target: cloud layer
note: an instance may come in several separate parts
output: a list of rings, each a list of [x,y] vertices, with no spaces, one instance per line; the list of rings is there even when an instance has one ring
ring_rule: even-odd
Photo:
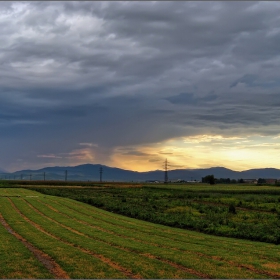
[[[280,37],[280,2],[135,2],[0,2],[0,126],[1,134],[0,141],[1,153],[0,166],[9,170],[50,165],[72,165],[87,162],[115,165],[127,161],[127,167],[140,169],[141,163],[154,168],[167,155],[161,154],[159,150],[175,139],[200,135],[221,135],[225,137],[246,137],[251,140],[257,135],[271,137],[277,136],[279,132],[280,80],[280,57],[279,53]],[[156,148],[157,143],[161,143],[161,148]],[[147,153],[144,149],[154,149]],[[189,163],[182,164],[186,167]]]

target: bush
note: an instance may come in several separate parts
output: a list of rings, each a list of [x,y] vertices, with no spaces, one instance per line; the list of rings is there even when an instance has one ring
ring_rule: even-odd
[[[229,207],[228,212],[234,214],[236,214],[236,210],[234,205],[232,204],[230,204]]]

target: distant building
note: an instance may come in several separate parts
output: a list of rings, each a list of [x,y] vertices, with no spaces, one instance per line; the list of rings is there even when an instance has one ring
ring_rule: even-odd
[[[271,184],[275,184],[277,181],[277,179],[265,179],[266,183]]]
[[[157,180],[147,180],[144,182],[149,183],[161,183]]]
[[[185,180],[179,179],[176,179],[178,180],[173,182],[177,183],[185,183]]]
[[[256,184],[258,180],[256,179],[243,179],[244,183],[249,183]]]

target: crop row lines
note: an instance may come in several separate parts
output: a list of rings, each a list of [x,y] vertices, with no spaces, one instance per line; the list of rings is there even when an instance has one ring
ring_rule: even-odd
[[[111,266],[115,269],[120,271],[129,278],[137,279],[141,278],[141,275],[135,275],[130,271],[109,259],[103,256],[104,255],[97,254],[91,251],[81,247],[76,244],[67,241],[62,239],[47,231],[39,225],[28,218],[17,208],[13,202],[9,199],[12,206],[23,218],[37,229],[44,233],[45,234],[53,238],[70,246],[75,247],[79,249],[83,252],[88,254],[94,257],[99,259],[105,263],[110,265]],[[60,226],[64,227],[79,235],[85,236],[85,235],[77,231],[71,229],[60,224]],[[41,212],[37,210],[37,209],[27,202],[28,205],[35,211],[40,214],[42,214]],[[42,215],[53,222],[54,222],[58,224],[55,220],[51,219],[45,215]]]
[[[93,237],[87,234],[85,234],[76,230],[57,221],[51,218],[40,211],[35,207],[26,201],[29,206],[35,211],[39,214],[53,222],[66,229],[73,232],[73,233],[86,237],[90,239],[97,240],[103,243],[119,249],[130,253],[135,253],[142,256],[152,259],[155,259],[165,263],[174,267],[175,268],[180,269],[189,273],[197,276],[201,278],[206,278],[210,279],[211,277],[208,275],[195,270],[190,268],[188,268],[178,264],[171,261],[166,260],[158,256],[153,256],[155,255],[143,253],[138,250],[136,250],[130,249],[126,247],[120,246],[112,242],[108,242],[103,240],[103,239],[97,237]]]
[[[49,271],[49,272],[57,278],[68,279],[70,278],[68,274],[48,255],[37,248],[29,242],[19,234],[11,227],[0,213],[0,221],[1,223],[7,231],[13,235],[26,247],[31,251],[34,255]]]
[[[119,237],[128,239],[145,244],[151,245],[157,247],[163,248],[176,251],[179,251],[183,253],[193,253],[200,257],[216,260],[228,263],[229,264],[236,267],[242,267],[251,271],[266,275],[273,277],[279,277],[280,275],[280,274],[267,272],[267,271],[257,269],[251,266],[238,263],[216,256],[212,256],[201,253],[179,248],[177,248],[160,244],[150,242],[140,239],[127,236],[110,230],[104,229],[104,228],[92,225],[90,223],[74,218],[74,217],[64,213],[55,208],[51,206],[45,202],[37,200],[38,202],[43,204],[53,211],[70,219],[72,219],[80,223],[107,233],[112,234]],[[152,259],[156,256],[146,254],[146,255],[151,257]],[[161,259],[161,260],[168,263],[168,261]],[[90,238],[91,237],[87,235],[87,237],[89,237]],[[81,233],[76,233],[79,234]]]
[[[59,238],[57,239],[49,235],[53,232],[48,231],[49,234],[44,233],[25,219],[22,217],[26,215],[20,215],[7,199],[6,201],[2,201],[0,210],[6,217],[12,225],[13,229],[17,231],[34,245],[41,249],[42,251],[47,253],[59,263],[69,274],[71,278],[126,278],[127,276],[113,268],[99,259],[92,256],[89,259],[89,254],[83,252],[75,246],[70,246],[61,241]],[[46,228],[50,228],[53,226],[49,223]],[[25,206],[29,209],[32,209],[27,205]]]
[[[6,197],[0,197],[1,203],[0,212],[12,229],[35,247],[48,255],[72,278],[174,278],[266,278],[280,278],[279,249],[277,245],[207,235],[182,229],[175,229],[168,227],[134,219],[105,211],[84,203],[70,199],[40,194],[30,190],[20,189],[14,190],[5,189],[0,193]],[[15,260],[24,255],[23,260],[27,257],[30,264],[28,269],[22,269],[24,277],[34,278],[32,275],[47,275],[47,270],[32,254],[25,246],[4,228],[0,222],[0,231],[5,238],[5,243],[0,244],[0,249],[17,247],[20,251]],[[19,279],[21,274],[15,274],[15,266],[7,265],[3,270],[4,259],[0,257],[0,274],[7,275],[16,275]],[[119,265],[118,269],[111,265]],[[9,259],[13,261],[12,253]],[[36,262],[41,266],[34,266]]]
[[[249,267],[244,266],[237,264],[236,267],[241,268],[246,268],[244,269],[249,270],[252,272],[257,272],[260,274],[264,275],[268,275],[269,274],[265,272],[267,271],[264,271],[253,269]],[[105,242],[111,246],[114,246],[121,249],[125,249],[124,248],[122,245],[121,247],[117,244],[114,242],[109,242],[107,241]],[[157,256],[153,256],[153,258],[155,258],[163,261],[163,259]],[[198,260],[201,262],[204,258],[202,259],[201,257],[205,257],[204,256],[200,254],[200,257]],[[143,255],[139,249],[139,245],[138,247],[138,249],[136,252]],[[220,259],[219,261],[225,263],[230,263],[228,262]],[[135,247],[134,249],[130,249],[130,252],[135,252]],[[212,258],[208,256],[208,259],[217,260],[218,259]],[[178,265],[178,263],[170,262],[174,265]],[[145,256],[151,257],[150,254],[145,254]],[[272,276],[276,276],[269,273],[270,278]],[[98,236],[94,235],[94,239],[97,239],[97,237]],[[229,264],[232,266],[234,264],[233,262]],[[188,251],[192,254],[194,253],[192,252]],[[48,219],[49,217],[51,215],[48,215]],[[186,253],[187,251],[185,250],[184,252]],[[194,259],[194,256],[191,257]],[[40,204],[43,202],[39,202]],[[58,210],[55,211],[57,213]],[[99,237],[98,240],[100,240],[101,241]],[[159,246],[160,248],[163,246]],[[89,235],[86,236],[90,237]],[[167,256],[166,256],[167,258],[169,257]],[[104,243],[104,238],[103,241]],[[55,210],[51,210],[53,211]],[[149,249],[148,247],[147,249]],[[168,249],[170,249],[169,247]],[[209,276],[208,278],[210,278]]]
[[[144,234],[156,234],[157,238],[162,238],[166,240],[172,240],[172,242],[179,243],[183,242],[188,243],[194,246],[195,245],[206,247],[213,248],[215,249],[214,244],[207,244],[207,238],[201,239],[200,237],[200,241],[197,241],[197,236],[193,235],[185,234],[187,235],[182,235],[181,234],[182,238],[175,238],[170,236],[170,230],[164,231],[165,230],[159,231],[157,227],[156,233],[148,229],[144,230],[141,223],[141,230],[136,222],[133,227],[133,222],[130,222],[131,226],[127,225],[127,220],[118,217],[116,218],[109,213],[104,213],[105,211],[100,210],[95,208],[91,210],[94,215],[94,219],[110,224],[115,227],[116,226],[120,226],[135,232],[140,232]],[[239,254],[248,254],[248,248],[244,248],[242,240],[233,244],[232,239],[229,241],[219,238],[219,244],[225,243],[225,249],[224,247],[225,252],[229,250],[229,245],[231,251],[235,251]],[[85,213],[78,202],[75,202],[69,206],[65,199],[62,204],[56,200],[52,200],[54,203],[62,205],[66,207],[83,215],[90,217],[89,212]],[[254,246],[255,253],[260,253],[262,244],[263,243],[259,243],[260,245],[257,249],[255,245]],[[122,223],[114,223],[109,221],[109,217],[111,221],[118,219]],[[279,262],[280,258],[274,258],[275,261]],[[266,259],[267,257],[263,255],[258,256]],[[245,240],[246,247],[250,246]],[[276,246],[271,245],[271,250]],[[220,248],[220,250],[224,249],[221,247]],[[73,207],[74,204],[77,207]],[[104,219],[101,218],[103,215]],[[265,252],[267,255],[267,250]],[[153,225],[150,226],[153,228]],[[123,226],[125,223],[125,227]]]
[[[178,268],[177,266],[175,270],[174,266],[171,272],[166,266],[160,266],[164,269],[163,272],[166,270],[165,274],[166,272],[170,274],[166,274],[169,278],[172,274],[179,278],[186,278],[186,276],[189,278],[194,278],[195,275],[190,276],[191,274],[185,270],[183,275],[179,270],[178,272]],[[127,250],[127,256],[124,255],[124,250],[121,251],[117,253],[116,258],[124,260],[129,260],[134,258],[135,259],[138,255],[138,258],[141,257],[139,254],[135,253],[134,257],[132,254],[134,252],[130,250]],[[142,256],[142,259],[138,261],[134,261],[133,263],[134,267],[138,265],[138,270],[142,270],[143,268],[143,264],[145,264],[143,257],[147,258],[146,256]],[[157,263],[154,263],[150,261],[146,263],[146,267],[151,267],[150,269],[154,272],[152,273],[157,273],[156,268],[152,268],[151,265],[157,265],[158,267]],[[65,238],[60,236],[60,234],[64,234],[60,228],[59,232],[59,239],[63,241],[69,242],[69,240],[65,240]],[[108,243],[107,244],[103,242],[106,245],[108,245],[104,252],[108,251],[108,247],[111,251],[114,246],[113,246]],[[35,216],[34,213],[34,209],[32,209],[29,205],[25,203],[29,209],[30,208],[33,212],[31,216],[33,220]],[[74,247],[80,248],[79,244],[71,242]],[[95,243],[100,241],[96,238],[94,238]],[[55,221],[51,221],[52,229]],[[41,217],[40,221],[44,220],[44,224],[47,219],[42,219]],[[80,239],[75,239],[78,243],[81,239],[81,237]],[[88,243],[89,245],[93,245],[93,243]],[[15,200],[18,204],[19,200]],[[149,271],[147,272],[145,270],[145,273],[150,273]],[[77,235],[77,232],[72,234]],[[72,239],[76,238],[73,235]],[[114,247],[119,250],[120,250],[120,248]],[[71,231],[68,228],[67,231]],[[201,274],[199,274],[200,276],[199,277],[201,278]],[[49,231],[50,227],[49,229],[48,227],[48,233]],[[58,226],[61,228],[61,225]],[[43,228],[46,230],[46,227]],[[159,262],[158,260],[155,261]],[[21,207],[23,206],[22,204]],[[175,275],[177,274],[178,276]]]

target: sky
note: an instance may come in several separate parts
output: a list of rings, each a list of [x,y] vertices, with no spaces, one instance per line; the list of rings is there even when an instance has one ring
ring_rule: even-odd
[[[168,159],[170,169],[185,168],[189,169],[221,166],[239,171],[253,168],[280,167],[280,2],[211,1],[151,2],[124,1],[60,2],[15,2],[7,1],[0,4],[0,168],[10,172],[25,169],[37,169],[48,166],[73,166],[86,163],[99,164],[139,171],[163,169],[164,159]]]

